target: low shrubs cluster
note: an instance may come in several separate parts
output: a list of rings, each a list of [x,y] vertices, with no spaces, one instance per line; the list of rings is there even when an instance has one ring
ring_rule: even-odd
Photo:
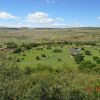
[[[84,58],[83,54],[80,53],[75,56],[74,57],[76,63],[79,64],[84,60]]]
[[[87,50],[85,52],[86,55],[91,55],[91,51]]]
[[[54,49],[53,52],[57,53],[61,53],[63,51],[60,49]]]
[[[25,69],[20,69],[13,61],[9,61],[8,59],[3,58],[3,56],[0,56],[0,62],[1,60],[0,67],[0,100],[98,100],[100,99],[100,95],[98,89],[100,82],[98,75],[86,74],[81,73],[76,71],[71,70],[67,70],[67,68],[63,67],[56,69],[60,71],[57,71],[52,67],[51,66],[38,64],[35,68],[27,67],[23,68]],[[92,64],[89,62],[85,63],[87,64],[82,64],[90,68],[94,68],[94,64]],[[79,68],[83,69],[85,68],[81,67]],[[91,67],[89,66],[90,64],[91,66]],[[10,64],[8,63],[11,62]]]
[[[18,47],[18,45],[16,43],[12,42],[8,43],[7,44],[7,48],[9,49],[13,49]]]

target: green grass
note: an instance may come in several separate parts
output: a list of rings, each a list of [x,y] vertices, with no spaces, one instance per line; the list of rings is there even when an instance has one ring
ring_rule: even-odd
[[[20,61],[22,62],[19,62],[20,67],[24,68],[24,67],[28,66],[33,67],[35,67],[39,64],[51,66],[54,68],[60,67],[64,67],[64,66],[72,68],[77,68],[78,65],[76,64],[73,57],[71,56],[69,50],[73,47],[69,45],[65,45],[67,46],[64,46],[62,49],[61,46],[52,46],[52,49],[48,50],[47,51],[47,46],[42,47],[44,49],[42,50],[37,50],[37,48],[34,48],[31,50],[20,53],[16,55],[18,59],[19,58],[22,59],[22,58],[24,59]],[[97,56],[100,57],[100,53],[99,51],[98,53],[99,49],[97,46],[95,50],[95,46],[93,49],[90,45],[89,47],[86,47],[85,50],[87,50],[91,51],[92,55],[86,55],[84,51],[81,51],[81,53],[83,53],[85,57],[84,56],[84,60],[88,61],[92,61],[92,62],[97,63],[93,61],[93,57],[93,56]],[[63,51],[59,53],[57,52],[53,52],[54,49],[60,49]],[[45,54],[46,56],[47,57],[42,57],[42,54]],[[37,56],[41,59],[39,60],[36,59]],[[61,61],[58,61],[59,58]],[[26,54],[25,55],[25,56],[22,55]],[[41,48],[41,47],[37,47],[40,48]]]
[[[17,58],[24,58],[24,60],[23,60],[19,63],[21,67],[27,66],[31,66],[32,67],[37,66],[37,64],[39,64],[48,65],[56,68],[59,67],[64,66],[73,67],[77,66],[73,59],[70,55],[69,52],[69,48],[71,47],[65,46],[62,48],[60,46],[54,47],[53,46],[51,50],[47,50],[46,46],[42,49],[44,50],[37,50],[37,48],[31,49],[33,50],[26,51],[17,55]],[[56,53],[52,51],[55,49],[57,48],[62,50],[62,52],[60,53]],[[46,56],[47,57],[42,57],[42,54],[45,54]],[[39,56],[40,60],[37,60],[36,57]],[[62,61],[58,61],[59,57],[61,60]],[[23,56],[24,53],[26,56]]]

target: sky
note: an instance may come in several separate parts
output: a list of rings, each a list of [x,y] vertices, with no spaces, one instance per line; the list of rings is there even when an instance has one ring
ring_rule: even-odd
[[[0,0],[0,27],[22,27],[39,28],[58,28],[75,27],[100,27],[100,0]]]

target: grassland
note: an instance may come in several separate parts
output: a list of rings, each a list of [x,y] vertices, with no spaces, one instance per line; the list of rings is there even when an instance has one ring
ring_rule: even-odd
[[[98,41],[96,42],[100,41],[100,28],[74,28],[70,29],[72,28],[66,29],[25,29],[21,28],[23,29],[0,29],[0,41],[1,43],[8,42],[26,43],[29,42],[35,42],[48,41],[52,40],[59,41],[57,40],[61,41],[65,40],[72,41]]]
[[[0,29],[0,100],[100,100],[100,28],[81,28],[59,29],[32,29],[23,28],[19,29]],[[70,52],[71,47],[72,48],[81,48],[81,50],[78,57],[79,63],[75,60],[78,54],[73,56]]]

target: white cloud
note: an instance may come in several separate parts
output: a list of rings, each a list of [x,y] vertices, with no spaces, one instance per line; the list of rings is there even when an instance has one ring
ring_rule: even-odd
[[[58,17],[57,20],[63,22],[65,20],[63,19]]]
[[[46,13],[42,12],[37,12],[29,14],[28,14],[26,18],[27,18],[27,22],[28,22],[32,24],[33,24],[33,26],[39,27],[37,26],[42,27],[55,27],[59,25],[60,27],[60,23],[62,26],[62,21],[63,23],[64,19],[57,17],[59,18],[54,18],[48,17],[50,16]]]
[[[100,20],[100,17],[97,17],[98,20]]]
[[[46,0],[46,3],[49,4],[51,2],[48,0]]]
[[[0,12],[0,19],[19,19],[19,17],[18,17],[6,12]]]
[[[55,2],[55,0],[46,0],[47,5],[48,4],[52,3],[53,5]]]
[[[51,18],[49,18],[48,14],[43,12],[34,12],[36,13],[28,14],[27,17],[27,21],[31,22],[32,23],[43,23],[41,24],[46,23],[52,23],[53,21],[53,19]]]
[[[24,27],[37,28],[35,27],[40,28],[38,27],[43,28],[60,28],[75,27],[80,27],[81,25],[79,23],[67,24],[63,21],[65,20],[59,17],[55,18],[50,17],[48,14],[49,13],[40,12],[30,13],[25,16],[27,17],[22,19],[24,20],[19,19],[21,17],[18,17],[12,15],[12,14],[4,12],[0,12],[0,19],[18,19],[18,20],[15,21],[15,20],[11,22],[10,22],[7,20],[3,22],[3,20],[1,20],[0,27]]]

